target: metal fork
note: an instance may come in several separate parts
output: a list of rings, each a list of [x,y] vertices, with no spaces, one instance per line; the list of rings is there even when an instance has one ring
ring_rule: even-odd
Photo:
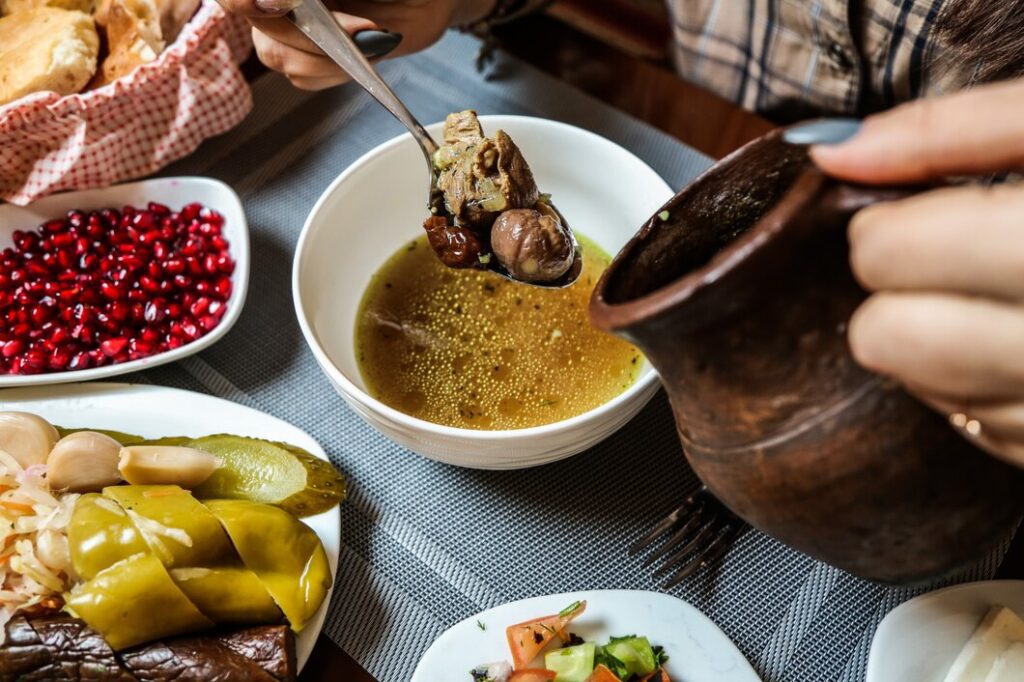
[[[628,548],[628,556],[636,556],[657,546],[660,541],[664,541],[643,562],[642,567],[647,568],[659,561],[664,561],[654,572],[654,578],[669,575],[661,587],[667,591],[688,577],[717,559],[729,548],[745,527],[745,523],[720,503],[707,488],[703,486],[691,495],[676,509]]]

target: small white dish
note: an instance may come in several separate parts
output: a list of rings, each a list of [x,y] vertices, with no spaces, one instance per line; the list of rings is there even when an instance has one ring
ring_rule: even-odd
[[[378,268],[404,244],[422,234],[426,197],[427,173],[421,152],[408,133],[388,141],[357,160],[330,185],[311,211],[298,242],[293,269],[293,299],[302,332],[320,366],[339,393],[359,416],[387,437],[406,448],[437,461],[474,468],[513,469],[544,464],[576,454],[607,438],[632,418],[656,392],[659,383],[652,367],[646,363],[635,383],[611,401],[577,417],[544,426],[515,430],[480,431],[444,426],[411,417],[388,406],[368,394],[357,364],[354,339],[356,318],[365,288]],[[575,229],[595,242],[613,256],[673,192],[657,173],[630,152],[596,134],[555,121],[519,116],[482,116],[484,131],[506,130],[521,148],[542,191],[549,193]],[[439,138],[443,123],[427,126]]]
[[[189,203],[197,202],[220,212],[224,218],[223,235],[230,243],[230,253],[236,264],[231,276],[232,290],[224,316],[213,330],[200,338],[178,348],[133,361],[74,371],[53,372],[30,375],[0,375],[0,388],[73,382],[108,378],[176,361],[199,352],[215,343],[227,333],[239,317],[246,297],[250,266],[250,253],[247,223],[240,199],[230,187],[220,181],[202,177],[172,177],[146,180],[103,188],[64,193],[50,196],[23,207],[10,204],[0,204],[0,249],[11,245],[13,232],[34,230],[45,221],[63,216],[71,209],[91,210],[112,207],[120,209],[124,205],[144,206],[150,201],[167,205],[174,211]]]
[[[313,438],[293,425],[264,413],[229,401],[198,393],[156,386],[96,382],[85,384],[9,389],[0,391],[0,410],[15,410],[37,413],[58,426],[100,428],[149,437],[181,435],[195,436],[228,433],[290,443],[303,448],[320,459],[327,459],[325,452]],[[317,533],[326,551],[332,575],[336,576],[340,547],[340,510],[335,509],[301,520]],[[332,587],[319,610],[295,640],[299,671],[304,666],[316,642],[330,603]]]
[[[737,648],[713,622],[688,603],[662,593],[622,590],[601,590],[551,595],[522,600],[490,609],[454,625],[434,642],[421,659],[410,682],[457,682],[470,680],[469,671],[480,664],[511,660],[504,628],[517,623],[558,612],[575,601],[587,600],[587,610],[573,622],[569,630],[586,640],[602,644],[612,636],[645,635],[653,644],[663,646],[669,657],[666,670],[672,680],[687,682],[759,682],[760,678]],[[534,667],[544,668],[542,655],[536,660]]]
[[[1007,580],[966,583],[928,593],[910,600],[894,609],[880,622],[873,639],[867,667],[866,682],[942,682],[957,656],[990,608],[998,605],[1005,606],[1024,617],[1024,580]]]

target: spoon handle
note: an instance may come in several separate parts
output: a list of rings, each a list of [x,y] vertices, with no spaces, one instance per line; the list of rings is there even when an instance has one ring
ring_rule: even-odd
[[[402,123],[418,142],[431,165],[438,145],[387,84],[357,47],[353,40],[340,26],[321,0],[303,0],[300,5],[291,11],[288,16],[292,23],[344,71]]]

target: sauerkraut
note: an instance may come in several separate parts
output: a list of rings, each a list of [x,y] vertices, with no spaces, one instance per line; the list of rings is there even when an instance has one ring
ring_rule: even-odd
[[[67,530],[78,494],[52,494],[46,480],[46,466],[39,464],[24,468],[7,452],[0,450],[0,644],[4,640],[6,623],[18,612],[60,595],[70,587],[75,577],[70,557]]]

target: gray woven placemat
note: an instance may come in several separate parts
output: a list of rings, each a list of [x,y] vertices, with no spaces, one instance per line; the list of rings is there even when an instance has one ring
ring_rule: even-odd
[[[166,173],[211,175],[227,182],[241,194],[250,223],[254,263],[250,294],[240,321],[222,342],[197,357],[128,378],[206,392],[258,408],[296,424],[318,439],[353,483],[351,499],[342,507],[342,552],[336,590],[325,632],[381,682],[407,682],[421,654],[446,627],[478,611],[514,599],[563,591],[606,588],[657,589],[647,570],[625,555],[625,547],[698,485],[681,454],[668,405],[661,394],[624,430],[591,451],[564,462],[518,473],[462,470],[424,460],[387,441],[360,420],[334,392],[302,341],[291,304],[290,271],[295,242],[308,211],[326,186],[358,156],[403,130],[381,108],[352,86],[315,94],[296,91],[280,76],[268,75],[255,82],[256,110],[236,131],[211,141]],[[700,574],[672,592],[699,607],[731,637],[766,680],[861,680],[873,630],[886,611],[916,592],[873,585],[810,559],[750,530],[729,553],[719,571]],[[426,53],[384,65],[385,75],[423,121],[441,120],[447,112],[472,107],[483,113],[521,113],[563,120],[598,132],[638,154],[678,188],[709,164],[708,159],[649,127],[510,58],[501,56],[500,79],[485,83],[471,68],[476,41],[452,34]],[[988,578],[997,568],[994,557],[960,579]]]

